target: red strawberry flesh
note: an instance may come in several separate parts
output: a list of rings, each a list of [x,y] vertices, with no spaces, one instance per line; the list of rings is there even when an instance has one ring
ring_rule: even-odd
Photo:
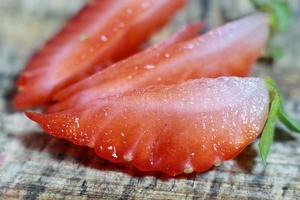
[[[15,107],[19,109],[41,106],[49,102],[53,92],[63,88],[83,78],[97,70],[100,66],[104,67],[109,63],[114,62],[134,53],[153,33],[164,25],[176,11],[184,5],[185,0],[124,0],[120,1],[104,0],[90,0],[86,6],[74,17],[66,23],[62,30],[44,45],[29,61],[23,73],[21,74],[17,83],[19,91],[14,100]]]
[[[175,85],[165,86],[155,86],[144,89],[138,89],[124,95],[101,99],[97,99],[90,103],[88,107],[49,114],[27,113],[28,117],[41,125],[46,132],[57,137],[69,140],[76,144],[92,147],[100,157],[107,159],[113,162],[130,162],[139,169],[145,171],[161,171],[170,175],[176,175],[184,172],[189,173],[193,171],[203,172],[222,161],[231,159],[244,149],[248,145],[261,133],[268,115],[269,101],[268,92],[262,79],[256,78],[222,77],[215,79],[202,79],[194,80]]]
[[[52,112],[84,106],[94,99],[99,98],[103,98],[128,92],[138,88],[154,85],[162,84],[166,85],[178,83],[191,79],[203,77],[236,76],[247,76],[252,71],[252,67],[256,60],[261,54],[268,36],[268,25],[266,15],[262,14],[255,14],[227,24],[213,30],[206,34],[185,42],[175,44],[166,48],[159,46],[135,55],[127,59],[110,66],[110,67],[63,90],[53,97],[60,101],[48,110]]]

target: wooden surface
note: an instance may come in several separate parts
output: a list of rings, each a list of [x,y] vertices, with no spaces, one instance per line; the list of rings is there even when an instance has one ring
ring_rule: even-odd
[[[294,134],[278,128],[274,145],[269,159],[268,166],[264,168],[257,152],[257,141],[234,160],[226,162],[219,167],[202,174],[196,174],[186,177],[168,178],[159,174],[143,174],[127,167],[113,165],[96,157],[93,151],[87,148],[78,147],[65,141],[54,138],[43,133],[20,112],[14,112],[10,104],[11,99],[14,94],[14,81],[26,60],[43,41],[55,32],[65,19],[77,10],[84,1],[80,0],[65,1],[59,0],[0,0],[0,7],[0,199],[100,199],[104,198],[113,199],[224,199],[300,199],[300,137]],[[282,46],[286,54],[272,65],[266,66],[261,65],[255,74],[260,76],[271,75],[278,81],[286,100],[285,108],[300,121],[300,30],[299,25],[300,13],[296,8],[300,9],[300,0],[292,0],[292,4],[295,9],[295,19],[290,31],[276,38],[276,44]],[[173,30],[181,23],[201,18],[210,26],[217,25],[228,19],[235,18],[252,11],[248,1],[232,0],[190,0],[189,5],[185,11],[180,13],[168,28],[164,29],[158,37],[165,35]]]

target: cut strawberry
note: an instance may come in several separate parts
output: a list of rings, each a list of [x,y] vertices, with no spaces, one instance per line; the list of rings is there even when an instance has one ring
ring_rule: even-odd
[[[47,114],[27,113],[28,117],[41,125],[45,131],[55,136],[69,140],[76,144],[92,147],[100,157],[107,159],[113,162],[130,162],[139,169],[145,171],[161,171],[171,175],[176,175],[182,173],[200,172],[208,169],[224,160],[231,159],[239,153],[261,133],[267,118],[269,105],[268,91],[262,80],[258,78],[238,78],[234,77],[228,78],[223,78],[213,79],[200,79],[169,86],[156,86],[146,89],[138,89],[121,96],[115,96],[90,102],[89,107],[73,109],[57,113]]]
[[[100,72],[69,87],[59,92],[54,98],[60,102],[50,108],[49,111],[57,111],[88,105],[88,102],[96,98],[102,98],[130,91],[136,88],[143,87],[151,85],[180,83],[186,80],[202,77],[216,77],[225,75],[246,76],[251,72],[252,66],[258,57],[260,56],[266,42],[268,34],[268,24],[266,15],[262,14],[255,14],[225,25],[213,30],[206,34],[195,39],[172,45],[166,48],[158,46],[135,55],[127,59],[117,63]]]
[[[71,19],[57,35],[48,42],[45,45],[28,63],[24,71],[21,75],[18,81],[19,92],[15,98],[14,103],[16,108],[25,108],[42,105],[48,102],[53,91],[55,91],[79,80],[100,66],[104,66],[111,62],[121,59],[131,54],[136,51],[140,44],[147,40],[152,33],[164,25],[175,12],[177,10],[184,5],[185,0],[124,0],[120,1],[104,0],[91,0],[75,17]]]
[[[158,51],[159,49],[163,50],[176,44],[182,42],[193,39],[199,35],[199,34],[202,30],[203,26],[202,22],[198,21],[193,23],[187,24],[182,27],[172,35],[167,38],[163,41],[148,48],[146,51],[150,52],[153,51]]]

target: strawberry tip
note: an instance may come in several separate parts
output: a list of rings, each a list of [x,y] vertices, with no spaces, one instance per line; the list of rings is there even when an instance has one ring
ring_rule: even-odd
[[[36,122],[39,123],[41,121],[42,115],[43,114],[32,112],[25,112],[24,114],[31,120]]]

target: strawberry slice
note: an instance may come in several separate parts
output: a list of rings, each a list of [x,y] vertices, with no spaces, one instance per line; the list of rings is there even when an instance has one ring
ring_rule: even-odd
[[[171,46],[177,43],[189,40],[190,39],[195,38],[201,31],[203,27],[203,25],[200,21],[193,23],[187,24],[182,27],[176,32],[168,38],[161,42],[152,46],[145,50],[144,51],[143,55],[146,55],[142,58],[144,62],[146,62],[148,58],[148,62],[151,62],[153,58],[153,52],[158,53]],[[60,103],[56,104],[48,108],[48,112],[52,112],[60,110],[66,109],[65,101]],[[71,88],[75,86],[76,87],[78,86],[75,83],[72,87],[71,85],[67,90],[62,90],[63,92],[62,93],[58,93],[59,95],[61,94],[65,96],[68,96],[68,91],[69,89],[72,93],[73,92]],[[141,54],[136,54],[138,55],[131,56],[135,59]],[[75,105],[77,100],[77,99],[76,95],[74,98],[75,100]],[[91,98],[91,96],[87,96],[87,98]],[[71,105],[67,107],[73,106],[73,104],[72,103]],[[69,100],[72,101],[70,98],[67,103],[69,103]],[[80,88],[75,88],[78,90]],[[123,62],[125,61],[121,61],[121,63]]]
[[[167,48],[177,43],[183,42],[194,38],[199,35],[199,34],[202,30],[203,26],[202,22],[199,21],[197,22],[186,24],[183,26],[172,35],[167,38],[161,42],[152,46],[145,50],[146,51],[150,53],[152,51],[156,51],[160,49],[162,50]]]
[[[50,112],[69,109],[75,106],[79,107],[87,105],[88,102],[96,98],[101,98],[130,91],[136,88],[143,87],[150,85],[179,83],[189,79],[204,77],[216,77],[225,75],[246,76],[251,72],[252,66],[256,60],[261,54],[266,42],[268,34],[268,24],[266,15],[262,14],[255,14],[227,24],[213,30],[206,34],[195,39],[173,45],[169,47],[165,48],[158,46],[135,55],[127,59],[117,63],[100,72],[69,87],[59,92],[53,99],[61,101],[49,108]]]
[[[88,4],[73,18],[65,25],[61,31],[49,41],[29,61],[24,71],[19,78],[18,83],[19,92],[15,98],[14,103],[16,108],[22,109],[46,104],[50,99],[52,92],[60,89],[83,78],[100,66],[104,66],[110,63],[128,56],[137,50],[141,43],[148,39],[151,34],[164,25],[177,10],[184,5],[185,0],[124,0],[120,1],[104,0],[90,0]]]
[[[221,162],[232,158],[240,152],[258,136],[262,130],[268,115],[269,101],[268,91],[262,80],[258,78],[240,78],[234,77],[228,78],[222,77],[215,79],[198,79],[171,86],[155,86],[144,89],[137,89],[129,93],[119,96],[115,96],[90,102],[89,107],[72,109],[57,113],[46,114],[26,113],[28,117],[41,125],[46,132],[57,137],[69,140],[76,144],[93,147],[98,155],[113,162],[130,162],[137,168],[144,171],[161,171],[170,175],[176,175],[181,173],[202,172]]]

